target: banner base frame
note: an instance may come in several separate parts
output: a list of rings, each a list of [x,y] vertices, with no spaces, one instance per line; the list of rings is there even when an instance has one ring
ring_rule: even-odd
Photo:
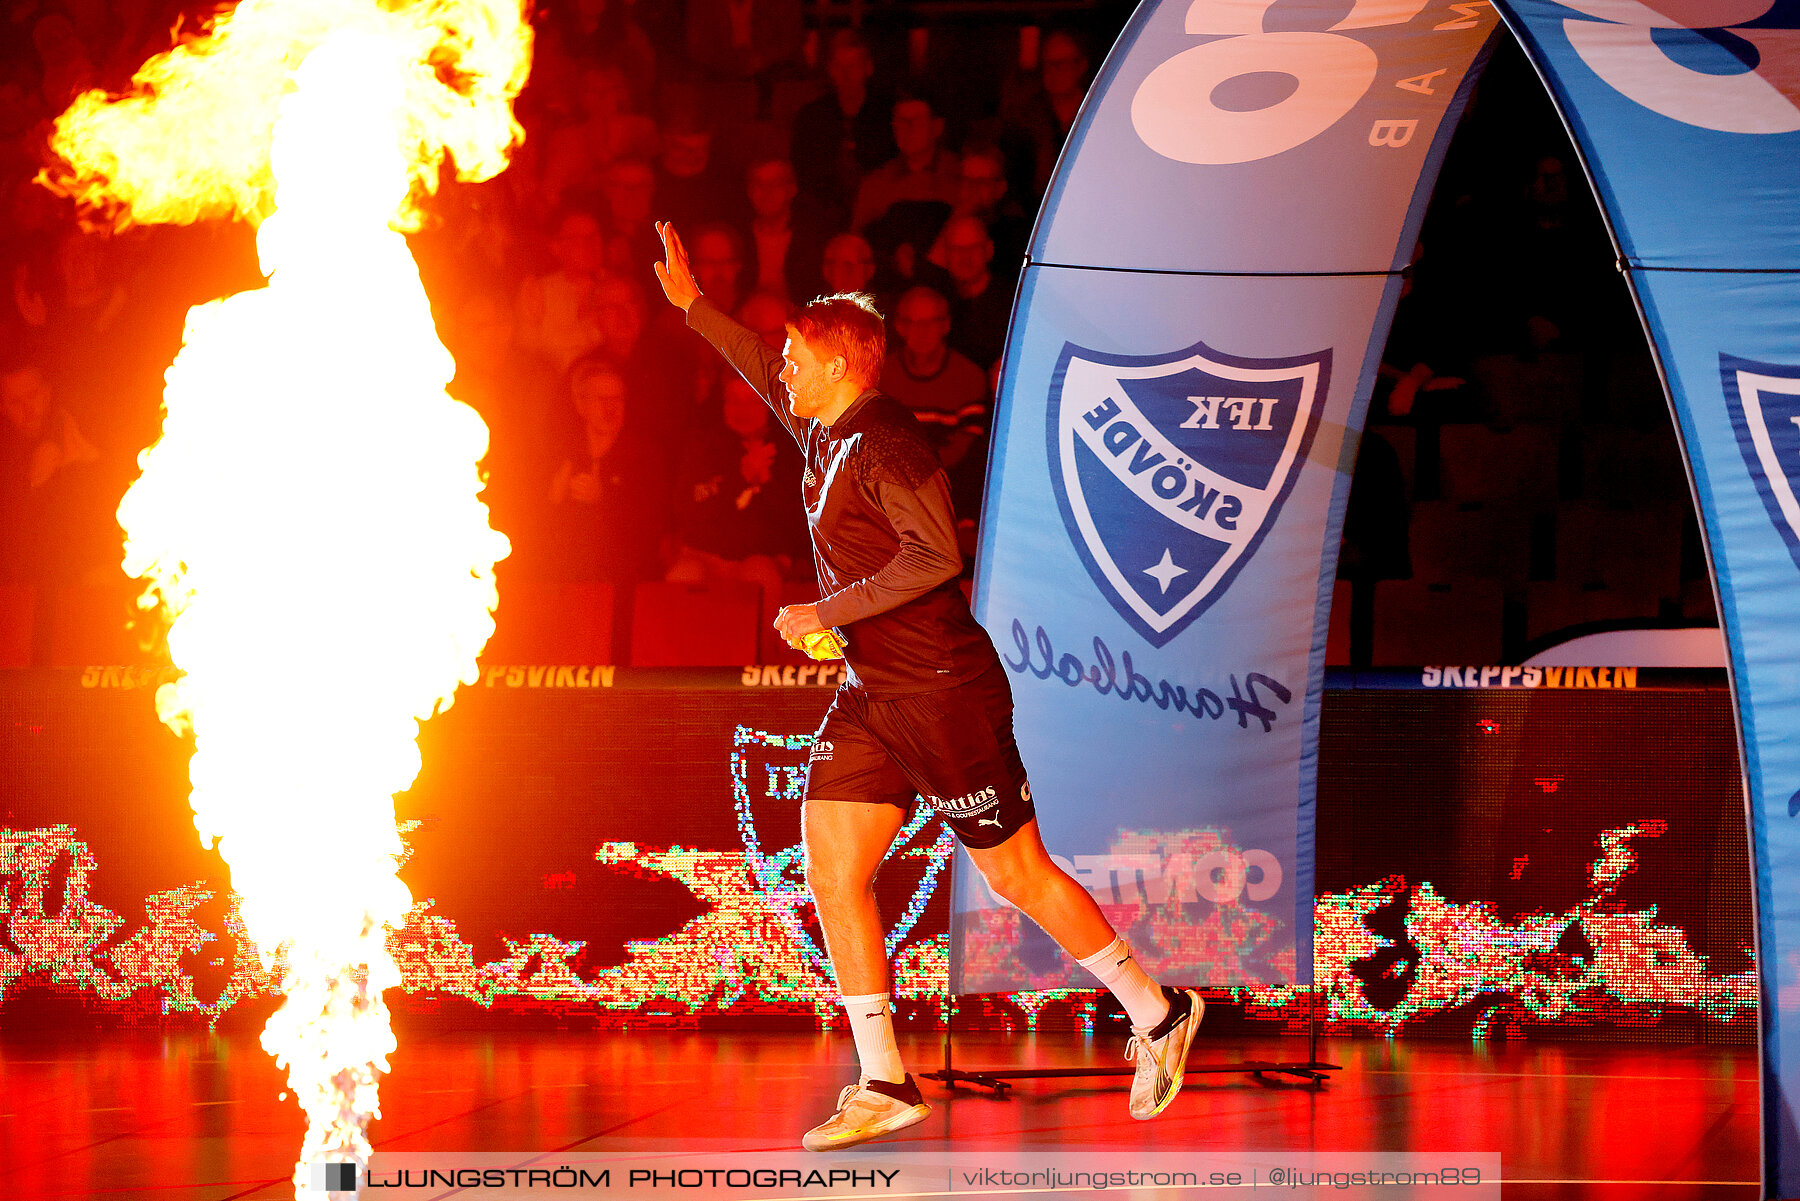
[[[933,1080],[954,1088],[959,1082],[993,1089],[998,1096],[1005,1097],[1012,1087],[1011,1081],[1025,1079],[1125,1076],[1135,1076],[1134,1070],[1090,1068],[997,1070],[969,1072],[955,1068],[952,1063],[955,996],[949,996],[945,1012],[944,1063],[940,1071],[919,1073],[921,1078]],[[1308,1087],[1317,1089],[1330,1078],[1325,1073],[1343,1070],[1341,1066],[1318,1059],[1318,1008],[1322,995],[1317,988],[1309,990],[1308,1056],[1305,1062],[1279,1062],[1251,1060],[1228,1064],[1188,1065],[1183,1072],[1202,1074],[1248,1074],[1269,1083],[1292,1083],[1267,1080],[1272,1075],[1292,1076],[1305,1080]]]

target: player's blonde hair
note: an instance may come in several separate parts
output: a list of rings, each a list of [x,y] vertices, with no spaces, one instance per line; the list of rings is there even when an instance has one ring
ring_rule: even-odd
[[[872,386],[880,377],[886,352],[885,324],[872,296],[865,293],[840,293],[815,299],[802,306],[789,322],[790,328],[801,337],[822,363],[841,354],[845,358],[847,379]]]

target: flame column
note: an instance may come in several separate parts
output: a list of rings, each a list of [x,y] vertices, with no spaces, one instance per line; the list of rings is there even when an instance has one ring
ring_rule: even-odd
[[[493,630],[494,562],[508,551],[479,498],[487,432],[475,412],[444,395],[454,364],[436,337],[416,266],[393,223],[408,199],[410,163],[405,144],[404,84],[415,57],[406,40],[355,30],[334,35],[307,55],[275,126],[271,154],[278,207],[258,230],[258,250],[270,286],[195,309],[167,385],[164,437],[142,456],[143,474],[121,504],[129,573],[151,577],[171,616],[170,651],[185,675],[157,700],[164,720],[191,725],[197,744],[191,770],[196,828],[229,862],[250,936],[280,977],[286,1001],[265,1030],[263,1045],[283,1063],[310,1124],[295,1182],[305,1188],[308,1164],[320,1158],[368,1158],[367,1123],[379,1114],[375,1083],[396,1046],[381,993],[401,978],[383,943],[412,903],[396,872],[400,851],[391,798],[418,774],[417,723],[449,701],[459,681],[474,682],[475,656]]]

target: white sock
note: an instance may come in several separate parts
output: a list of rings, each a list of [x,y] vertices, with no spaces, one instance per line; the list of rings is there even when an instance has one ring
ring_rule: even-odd
[[[843,996],[842,1001],[849,1019],[863,1075],[871,1080],[881,1080],[896,1084],[904,1083],[906,1071],[897,1048],[889,993],[863,996]]]
[[[1116,936],[1114,940],[1095,954],[1079,961],[1107,987],[1125,1008],[1132,1026],[1139,1029],[1152,1028],[1168,1014],[1169,1004],[1158,984],[1145,973],[1122,938]]]

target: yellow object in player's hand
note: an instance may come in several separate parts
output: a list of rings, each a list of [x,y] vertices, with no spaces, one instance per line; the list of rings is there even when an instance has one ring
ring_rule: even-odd
[[[834,629],[827,627],[803,636],[800,640],[800,646],[808,655],[816,660],[830,660],[842,658],[846,642]]]

